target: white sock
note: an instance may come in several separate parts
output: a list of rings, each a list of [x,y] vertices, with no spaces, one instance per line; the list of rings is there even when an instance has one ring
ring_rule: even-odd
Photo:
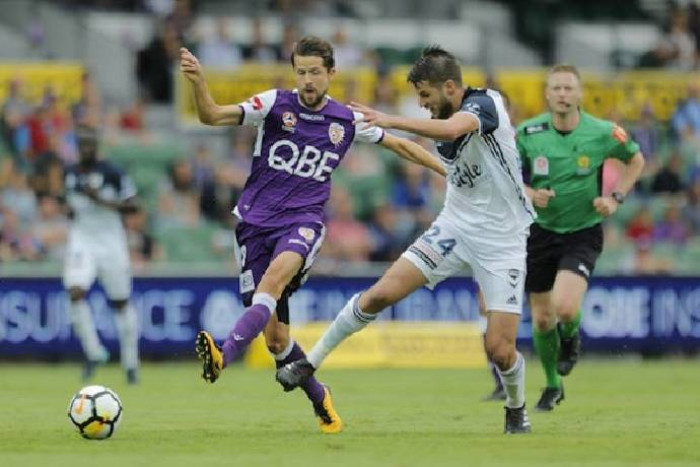
[[[270,294],[266,293],[255,293],[252,298],[252,305],[260,304],[264,306],[269,310],[271,315],[275,312],[277,306],[277,302]]]
[[[137,313],[129,302],[122,310],[115,310],[114,315],[120,343],[121,361],[122,367],[127,370],[132,369],[137,369],[139,365],[138,346],[139,334]]]
[[[359,305],[359,298],[360,294],[356,294],[350,299],[336,317],[324,334],[307,355],[307,360],[312,364],[314,368],[318,369],[327,355],[343,341],[356,332],[364,328],[370,323],[375,320],[378,315],[365,313],[360,310]]]
[[[498,370],[502,380],[506,394],[507,394],[506,405],[509,408],[519,408],[523,406],[525,402],[525,363],[524,359],[520,353],[516,351],[517,355],[516,360],[512,368],[505,371]]]
[[[86,300],[80,300],[75,302],[71,302],[69,308],[70,316],[74,331],[81,343],[86,358],[90,361],[105,361],[108,357],[108,353],[101,344],[98,335],[94,322],[91,310]]]

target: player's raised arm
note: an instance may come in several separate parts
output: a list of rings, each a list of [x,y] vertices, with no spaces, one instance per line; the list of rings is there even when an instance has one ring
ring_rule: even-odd
[[[404,159],[430,169],[443,176],[447,174],[446,170],[437,158],[418,144],[410,140],[385,133],[384,137],[379,144],[391,150]]]
[[[479,121],[477,117],[471,114],[460,112],[455,113],[447,119],[421,119],[385,114],[364,105],[354,102],[349,105],[352,110],[364,114],[360,121],[387,129],[396,129],[413,133],[422,136],[442,141],[453,141],[465,134],[479,130]]]
[[[195,99],[195,103],[199,119],[202,123],[215,126],[222,125],[237,125],[241,124],[243,112],[239,105],[217,105],[209,92],[201,65],[196,57],[187,49],[183,47],[180,50],[180,70],[190,82],[193,88]]]

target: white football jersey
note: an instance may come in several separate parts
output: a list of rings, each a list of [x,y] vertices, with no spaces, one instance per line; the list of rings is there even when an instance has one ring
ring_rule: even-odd
[[[521,171],[520,157],[515,145],[515,134],[501,96],[498,92],[488,89],[476,89],[467,88],[459,111],[474,115],[479,121],[478,131],[464,135],[452,142],[438,142],[437,146],[442,160],[446,164],[448,185],[444,206],[441,217],[459,227],[466,235],[474,249],[487,248],[497,248],[499,244],[509,241],[525,232],[536,216],[535,210],[525,192]]]
[[[85,189],[89,187],[97,191],[101,199],[112,201],[123,201],[136,195],[136,189],[131,179],[110,163],[105,161],[99,161],[88,171],[82,171],[78,164],[66,169],[65,182],[66,199],[73,213],[73,218],[71,224],[71,235],[82,234],[85,238],[94,239],[98,242],[103,238],[126,238],[120,213],[112,209],[96,203],[85,194]]]

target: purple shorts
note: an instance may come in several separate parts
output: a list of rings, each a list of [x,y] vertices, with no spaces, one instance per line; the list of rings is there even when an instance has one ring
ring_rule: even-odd
[[[308,222],[279,227],[261,227],[244,222],[240,222],[235,230],[238,258],[241,270],[239,278],[240,293],[246,307],[251,305],[253,295],[263,275],[274,258],[282,252],[291,251],[300,254],[304,259],[304,264],[298,273],[284,291],[283,295],[278,302],[277,310],[278,318],[281,322],[289,324],[288,298],[305,282],[309,271],[325,237],[325,226],[321,223]]]

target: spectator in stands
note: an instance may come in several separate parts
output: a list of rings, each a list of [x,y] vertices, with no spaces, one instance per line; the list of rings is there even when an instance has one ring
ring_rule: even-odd
[[[130,263],[133,269],[144,269],[149,262],[156,260],[162,260],[164,257],[164,250],[157,244],[152,236],[148,231],[148,218],[146,213],[142,208],[124,215],[124,221],[130,257]]]
[[[123,130],[134,133],[141,133],[144,129],[144,115],[145,107],[141,98],[136,98],[129,106],[129,107],[122,112],[119,119],[119,127]]]
[[[391,80],[391,75],[386,72],[378,74],[376,86],[375,85],[372,107],[380,112],[392,114],[397,113],[398,93]]]
[[[657,154],[661,137],[657,121],[652,108],[650,104],[646,104],[643,108],[638,123],[631,131],[632,139],[637,142],[645,159],[645,173],[652,176],[658,169]]]
[[[689,234],[695,236],[700,235],[700,177],[696,177],[687,192],[687,202],[682,211],[682,217],[685,221],[689,229]]]
[[[81,83],[81,97],[79,101],[74,104],[72,111],[74,122],[79,125],[86,125],[92,127],[98,127],[100,123],[102,108],[102,102],[98,87],[93,78],[91,73],[86,72],[82,74]]]
[[[179,48],[181,44],[181,39],[173,22],[166,21],[159,25],[157,33],[146,47],[138,52],[137,57],[136,72],[141,92],[141,97],[147,102],[153,102],[161,104],[167,104],[173,101],[173,81],[172,70],[179,56]]]
[[[34,261],[41,258],[41,254],[39,246],[28,230],[22,228],[19,220],[16,214],[10,207],[0,205],[0,217],[2,221],[0,225],[0,261]]]
[[[34,223],[31,230],[32,234],[44,260],[53,261],[60,261],[64,258],[68,228],[68,222],[62,211],[60,203],[54,196],[43,194],[39,196],[39,216]]]
[[[229,23],[227,18],[218,18],[216,22],[215,32],[207,34],[204,40],[198,45],[198,57],[203,66],[231,69],[237,68],[242,64],[243,56],[240,48],[232,39],[228,29]]]
[[[0,117],[0,129],[2,132],[2,137],[12,156],[16,167],[20,170],[27,170],[27,161],[26,156],[29,149],[29,130],[26,122],[32,110],[31,105],[27,102],[22,93],[22,81],[16,78],[8,82],[7,96],[2,105],[2,109]]]
[[[299,37],[299,32],[296,26],[292,23],[288,23],[284,25],[282,37],[282,41],[279,48],[280,52],[279,56],[279,60],[284,63],[289,63],[292,53],[295,44]]]
[[[684,189],[681,175],[683,166],[683,160],[676,150],[671,156],[667,164],[659,170],[659,171],[655,176],[652,183],[651,190],[654,193],[676,194],[680,192]]]
[[[190,163],[185,160],[178,160],[170,167],[168,180],[161,184],[158,197],[158,224],[160,228],[179,227],[197,227],[200,221],[200,195],[195,187]]]
[[[687,228],[681,218],[681,212],[679,207],[675,202],[667,207],[662,220],[657,223],[654,227],[653,234],[653,238],[655,242],[664,243],[671,243],[679,245],[683,245],[686,241],[688,237],[688,233]]]
[[[395,182],[393,186],[392,195],[393,203],[400,214],[408,214],[412,220],[413,228],[414,232],[421,231],[427,229],[434,217],[431,211],[431,195],[430,178],[428,172],[421,167],[414,164],[402,163],[399,177]]]
[[[369,258],[370,261],[376,261],[387,262],[396,260],[403,251],[405,244],[405,239],[401,239],[397,233],[397,217],[393,207],[387,203],[382,203],[374,209],[370,222],[368,226],[371,243],[371,248]]]
[[[646,206],[642,206],[631,220],[627,226],[626,235],[629,239],[633,240],[637,243],[652,240],[654,231],[654,222],[651,210]]]
[[[13,170],[11,165],[6,167],[10,172],[7,185],[0,193],[0,204],[11,207],[18,219],[20,228],[27,229],[38,216],[38,209],[37,200],[34,192],[29,185],[27,174],[20,171]]]
[[[674,113],[671,120],[671,126],[676,136],[681,142],[690,140],[697,141],[700,137],[700,87],[696,81],[692,80],[688,83],[687,94],[687,98],[679,104]]]
[[[645,240],[637,243],[632,259],[630,257],[623,265],[623,269],[629,272],[640,275],[649,275],[670,273],[673,269],[673,263],[671,259],[660,257],[653,252],[651,240]]]
[[[335,64],[338,69],[346,70],[358,67],[364,63],[364,53],[362,49],[352,42],[349,39],[347,31],[340,25],[338,25],[335,30],[331,42],[334,48]]]
[[[251,26],[252,28],[251,42],[242,48],[243,58],[248,61],[252,61],[256,63],[273,63],[280,60],[280,49],[271,45],[266,42],[264,34],[264,27],[261,18],[257,17],[252,20]]]
[[[366,226],[355,218],[353,200],[347,189],[339,185],[333,185],[329,206],[330,213],[327,224],[327,234],[325,245],[325,253],[332,258],[341,261],[357,262],[368,261],[372,245],[369,231]]]

